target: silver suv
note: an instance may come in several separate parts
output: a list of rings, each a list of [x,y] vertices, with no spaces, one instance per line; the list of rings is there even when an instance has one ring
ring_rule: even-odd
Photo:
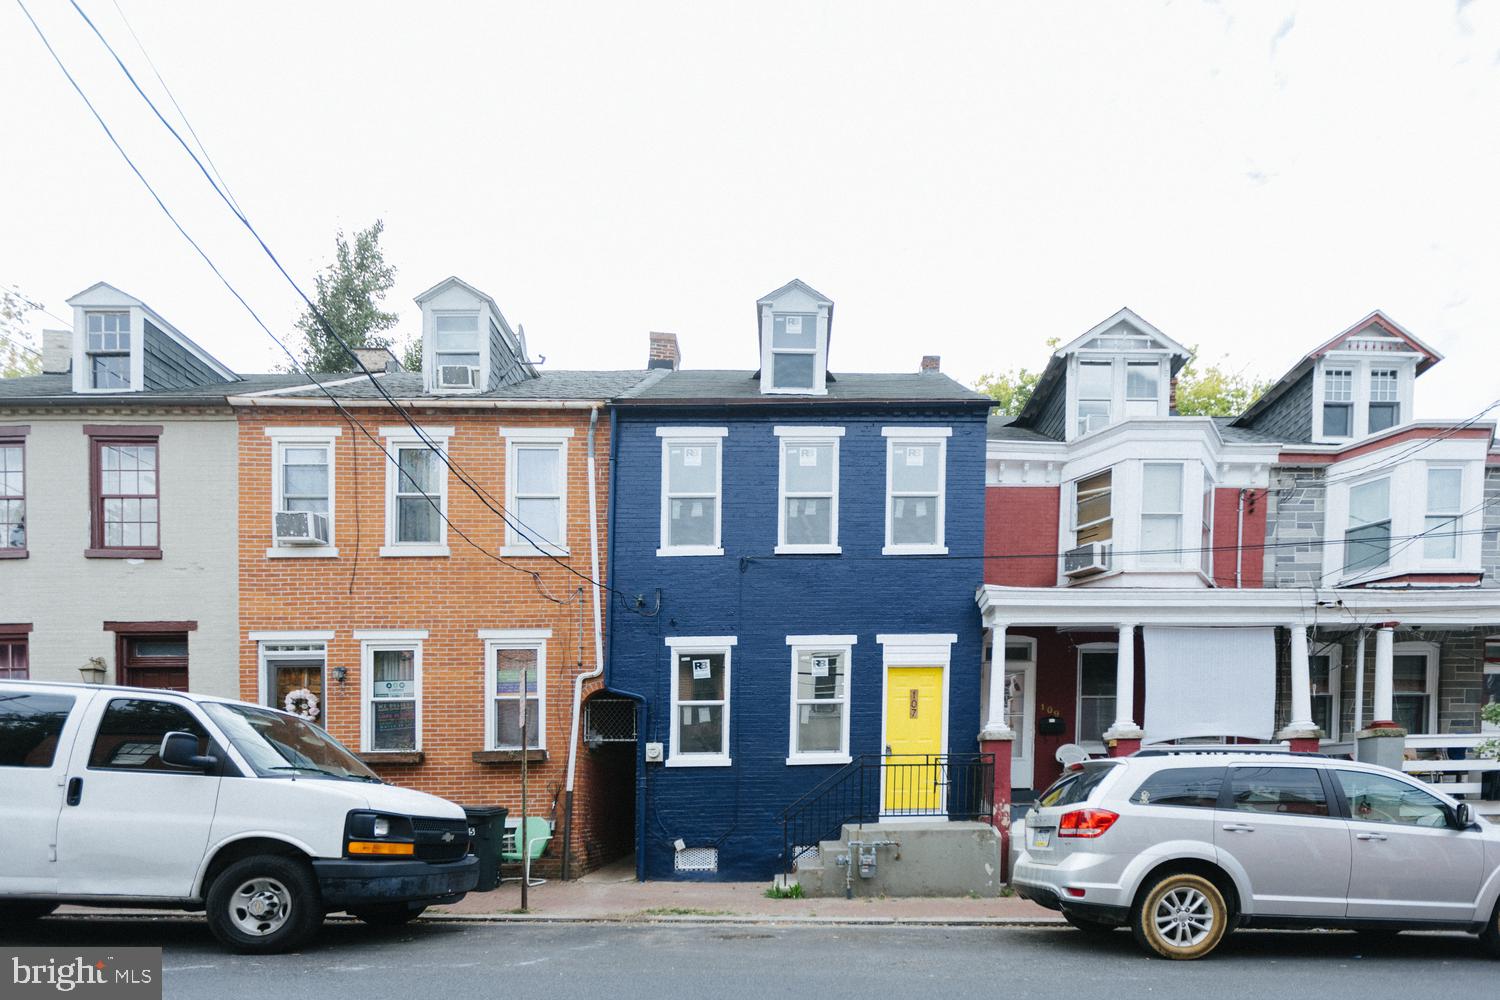
[[[1489,953],[1500,955],[1500,828],[1474,816],[1472,808],[1396,771],[1316,755],[1229,747],[1179,747],[1075,765],[1043,793],[1025,822],[1023,848],[1011,880],[1017,894],[1058,911],[1079,930],[1103,933],[1128,924],[1140,946],[1169,959],[1194,959],[1209,954],[1234,927],[1333,927],[1378,934],[1410,929],[1459,929],[1478,934]]]

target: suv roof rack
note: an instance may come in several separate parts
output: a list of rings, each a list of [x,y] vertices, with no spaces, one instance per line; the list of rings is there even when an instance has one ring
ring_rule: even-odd
[[[1142,757],[1159,757],[1163,756],[1215,754],[1220,755],[1255,755],[1321,758],[1326,759],[1327,755],[1319,752],[1303,751],[1294,751],[1284,747],[1261,745],[1247,745],[1241,746],[1217,744],[1207,745],[1184,745],[1161,747],[1140,750],[1131,756]]]

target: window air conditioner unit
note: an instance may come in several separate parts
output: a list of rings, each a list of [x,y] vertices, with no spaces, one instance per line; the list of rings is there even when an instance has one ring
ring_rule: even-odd
[[[1110,548],[1107,544],[1095,542],[1087,544],[1068,550],[1064,557],[1064,574],[1071,579],[1077,579],[1108,571],[1110,567]]]
[[[476,387],[478,380],[478,368],[473,366],[453,365],[444,365],[439,367],[439,388],[455,389],[462,388],[466,389]]]
[[[275,514],[275,542],[281,545],[327,545],[329,541],[329,528],[327,515],[322,513],[301,511],[280,511]]]

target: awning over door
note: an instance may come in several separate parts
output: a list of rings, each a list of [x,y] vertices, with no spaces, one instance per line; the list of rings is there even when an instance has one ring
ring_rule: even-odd
[[[1276,686],[1275,629],[1259,627],[1182,627],[1150,626],[1143,627],[1145,667],[1145,740],[1152,743],[1191,737],[1237,736],[1269,741],[1273,736]]]

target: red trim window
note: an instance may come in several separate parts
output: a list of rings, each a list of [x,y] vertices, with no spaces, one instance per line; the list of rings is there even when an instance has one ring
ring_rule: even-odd
[[[25,680],[29,678],[29,650],[28,635],[24,632],[12,632],[0,627],[0,680]]]
[[[91,435],[92,460],[91,485],[93,515],[91,547],[86,554],[93,557],[139,558],[160,558],[159,440],[155,437],[120,437]]]
[[[27,555],[25,452],[25,438],[5,428],[0,428],[0,558],[18,558]]]

